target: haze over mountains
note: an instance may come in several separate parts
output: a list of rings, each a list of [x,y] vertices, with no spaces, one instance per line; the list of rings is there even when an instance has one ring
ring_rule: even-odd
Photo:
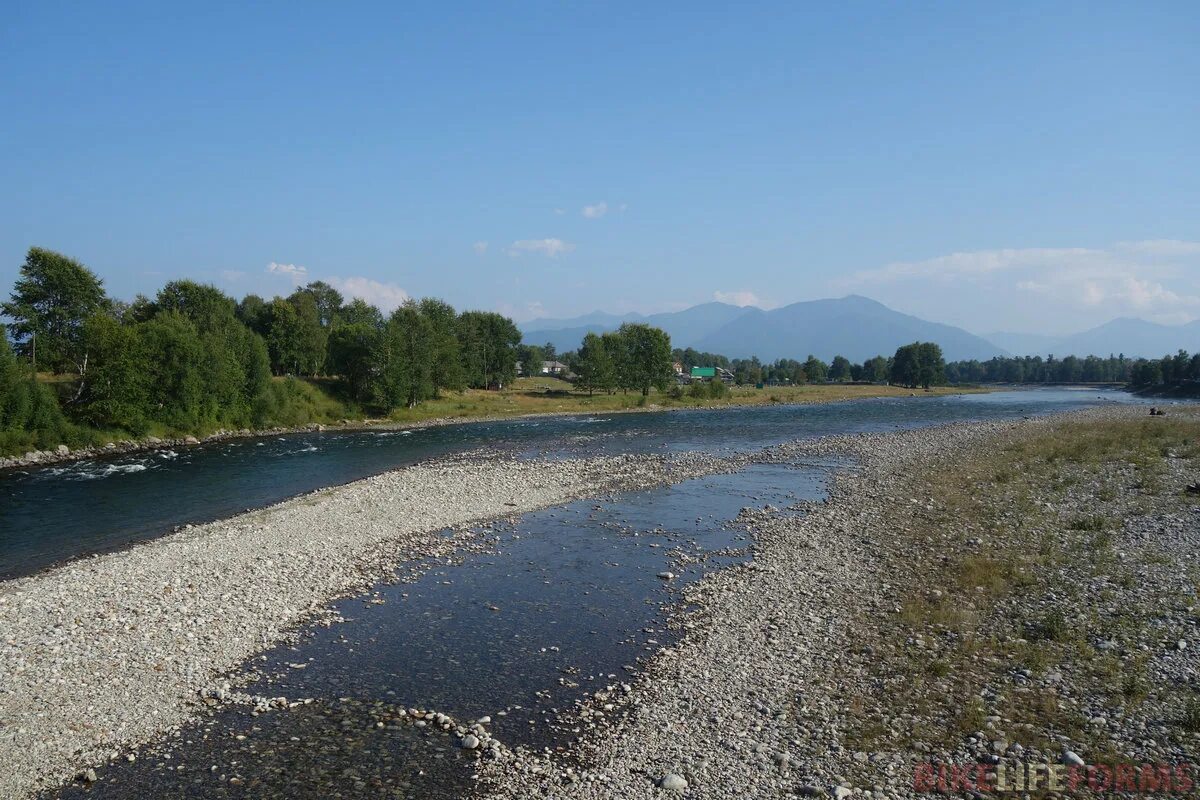
[[[570,319],[536,319],[521,326],[527,344],[552,343],[560,351],[575,350],[586,333],[613,331],[624,321],[644,322],[662,328],[670,334],[674,346],[722,354],[736,359],[756,355],[767,362],[785,358],[803,359],[810,353],[828,361],[837,354],[858,362],[879,354],[890,355],[897,347],[917,340],[939,342],[947,360],[989,359],[999,355],[1105,355],[1123,353],[1128,356],[1159,357],[1183,348],[1193,352],[1200,349],[1200,320],[1181,326],[1167,326],[1131,318],[1117,319],[1093,329],[1069,336],[1055,337],[1000,332],[983,338],[957,327],[929,321],[895,311],[878,302],[862,296],[852,295],[841,298],[800,302],[772,310],[710,302],[676,312],[617,315],[599,311]]]
[[[985,335],[988,340],[1016,355],[1044,355],[1051,353],[1058,356],[1095,354],[1103,356],[1122,353],[1127,356],[1157,358],[1177,352],[1181,348],[1193,353],[1200,349],[1200,320],[1177,326],[1169,326],[1135,318],[1122,317],[1080,333],[1057,337],[1000,332]]]

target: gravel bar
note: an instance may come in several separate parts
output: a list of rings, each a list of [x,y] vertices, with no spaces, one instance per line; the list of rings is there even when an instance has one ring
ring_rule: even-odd
[[[81,559],[36,575],[0,583],[0,760],[0,798],[18,798],[68,781],[89,767],[119,757],[131,747],[167,736],[196,713],[203,696],[217,680],[324,611],[331,600],[367,589],[375,581],[393,576],[398,565],[452,553],[472,540],[471,525],[595,495],[678,480],[708,470],[703,456],[672,463],[651,455],[533,462],[487,453],[437,460],[294,498],[278,505],[183,530],[122,551]]]
[[[801,516],[772,509],[744,509],[739,518],[755,534],[754,561],[711,574],[684,592],[687,607],[673,622],[684,631],[680,642],[659,652],[636,683],[607,687],[574,712],[582,736],[567,759],[553,753],[509,750],[479,764],[477,775],[486,796],[500,798],[666,798],[683,795],[693,798],[871,797],[872,789],[851,788],[844,766],[867,754],[851,754],[841,745],[843,712],[861,679],[851,666],[872,643],[861,639],[861,620],[885,617],[898,611],[887,599],[887,587],[900,570],[923,569],[928,554],[897,552],[889,535],[899,515],[920,513],[924,500],[914,496],[913,475],[962,454],[994,448],[1070,417],[1097,419],[1143,417],[1145,409],[1120,407],[1012,421],[966,423],[888,433],[828,437],[775,448],[771,456],[784,461],[838,454],[856,457],[859,466],[838,472],[827,502],[811,504]],[[875,787],[875,797],[903,796],[894,788]]]

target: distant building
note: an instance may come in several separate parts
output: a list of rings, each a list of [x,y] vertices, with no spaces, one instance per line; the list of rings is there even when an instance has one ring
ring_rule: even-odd
[[[677,377],[682,376],[684,372],[684,368],[681,362],[676,361],[673,365],[674,372]]]
[[[690,374],[690,378],[691,382],[710,382],[714,380],[720,380],[725,383],[730,384],[734,382],[734,375],[729,371],[720,367],[692,367]]]
[[[569,367],[564,363],[556,360],[554,361],[542,361],[542,367],[541,374],[546,375],[560,376],[565,375],[569,372]]]

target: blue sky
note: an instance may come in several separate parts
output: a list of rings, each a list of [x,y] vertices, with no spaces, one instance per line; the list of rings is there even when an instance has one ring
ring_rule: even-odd
[[[460,307],[495,308],[521,319],[605,310],[665,311],[717,298],[770,306],[857,291],[906,311],[974,330],[1072,331],[1124,314],[1178,323],[1200,316],[1200,9],[1195,3],[447,3],[78,4],[9,0],[0,29],[0,186],[0,286],[10,285],[29,245],[52,247],[81,259],[104,277],[112,294],[126,298],[181,275],[213,282],[232,293],[286,294],[295,280],[324,279],[387,306],[406,296],[440,295]]]

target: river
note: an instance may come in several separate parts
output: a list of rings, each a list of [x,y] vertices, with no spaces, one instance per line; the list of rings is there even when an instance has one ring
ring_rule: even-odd
[[[840,433],[884,430],[968,420],[1010,418],[1115,402],[1142,402],[1123,391],[1039,389],[941,397],[884,398],[815,405],[783,405],[596,415],[580,415],[459,424],[400,431],[329,431],[224,441],[209,444],[82,461],[0,475],[0,579],[29,574],[74,557],[120,548],[170,531],[176,526],[222,518],[327,486],[341,484],[433,457],[490,447],[537,455],[753,449],[791,440]]]

